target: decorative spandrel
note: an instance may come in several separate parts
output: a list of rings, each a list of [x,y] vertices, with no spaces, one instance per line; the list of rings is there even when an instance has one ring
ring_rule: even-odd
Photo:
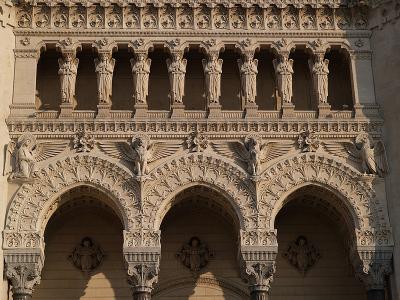
[[[78,245],[74,249],[72,253],[69,257],[75,267],[79,270],[86,274],[89,274],[99,267],[102,262],[104,258],[104,253],[100,247],[92,238],[88,237],[84,237]]]
[[[287,249],[283,255],[283,257],[287,259],[289,263],[299,271],[304,277],[311,267],[312,268],[321,257],[319,250],[312,244],[308,240],[305,236],[299,236],[296,240],[288,245]]]
[[[206,244],[197,237],[192,237],[187,244],[183,245],[182,249],[177,254],[177,258],[180,259],[184,266],[189,269],[193,272],[198,272],[207,265],[209,261],[214,255],[208,248]]]

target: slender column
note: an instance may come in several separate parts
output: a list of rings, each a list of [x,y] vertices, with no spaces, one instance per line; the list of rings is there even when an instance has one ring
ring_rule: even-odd
[[[221,94],[221,82],[222,68],[223,60],[219,58],[219,50],[212,49],[207,51],[207,58],[202,60],[202,63],[205,76],[205,92],[209,113],[209,117],[218,117],[221,110],[221,106],[219,101]]]
[[[98,98],[99,102],[98,107],[98,117],[107,117],[111,108],[112,94],[112,83],[113,73],[115,65],[115,60],[112,56],[112,52],[108,50],[99,50],[99,57],[94,60],[95,64],[95,68],[97,75],[97,80]]]
[[[12,105],[10,106],[11,110],[11,116],[16,116],[25,117],[32,116],[36,110],[36,87],[37,65],[40,54],[39,50],[35,49],[17,49],[13,51],[15,55],[14,76],[14,88]]]
[[[133,75],[134,87],[134,96],[133,96],[135,103],[135,118],[139,117],[139,118],[147,116],[147,111],[148,107],[147,103],[148,89],[151,61],[148,57],[147,50],[135,51],[135,57],[130,60]]]
[[[319,118],[325,117],[330,111],[330,106],[327,100],[328,98],[328,89],[329,59],[324,59],[325,51],[319,51],[315,52],[313,58],[308,61],[309,66],[312,76],[314,92],[318,102]]]
[[[293,67],[293,59],[289,59],[289,51],[280,51],[278,54],[278,58],[273,60],[273,63],[276,75],[279,95],[282,101],[282,112],[284,117],[290,117],[294,115],[294,106],[292,102],[293,93],[292,82],[292,76],[294,72]]]
[[[170,96],[172,107],[172,117],[184,117],[184,106],[183,101],[185,82],[185,77],[187,64],[187,60],[183,58],[183,51],[175,50],[171,50],[171,58],[168,58],[166,61],[168,69],[170,84]]]
[[[72,112],[76,105],[75,91],[77,71],[78,71],[79,60],[76,56],[76,49],[70,49],[68,50],[62,50],[62,58],[58,59],[59,69],[58,73],[60,77],[61,106],[60,117],[68,117],[72,116]]]

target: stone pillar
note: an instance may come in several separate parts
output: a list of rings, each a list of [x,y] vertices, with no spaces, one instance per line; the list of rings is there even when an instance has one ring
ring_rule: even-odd
[[[36,87],[37,65],[40,55],[40,51],[36,49],[15,49],[14,52],[15,57],[14,74],[13,100],[10,109],[11,116],[22,117],[32,117],[36,110]]]
[[[275,263],[278,250],[278,247],[276,237],[276,231],[270,231],[263,229],[255,229],[251,231],[241,231],[241,237],[240,256],[242,268],[242,276],[249,286],[251,300],[265,300],[269,299],[269,292],[276,269]]]
[[[185,76],[186,72],[187,60],[183,58],[183,51],[179,50],[170,50],[171,58],[168,58],[166,62],[168,69],[170,84],[170,96],[172,107],[172,117],[184,117],[184,106],[183,101],[185,82]]]
[[[148,49],[144,50],[136,50],[134,59],[130,60],[133,75],[134,87],[134,94],[133,96],[135,104],[135,118],[147,118],[147,113],[148,107],[147,102],[149,79],[151,63],[151,59],[148,58]]]
[[[219,101],[221,94],[221,82],[222,68],[223,60],[219,58],[220,49],[208,49],[207,54],[207,58],[202,60],[202,63],[205,76],[205,93],[207,101],[208,108],[209,114],[209,118],[219,118],[221,110],[221,106]]]
[[[324,59],[325,51],[315,51],[313,57],[313,58],[308,61],[310,71],[312,75],[313,85],[315,96],[318,102],[319,117],[322,118],[326,117],[330,113],[331,107],[327,101],[328,95],[328,89],[329,59]]]
[[[33,249],[28,251],[19,253],[11,250],[5,253],[5,269],[6,275],[12,286],[13,300],[30,300],[32,297],[32,293],[35,286],[40,283],[40,276],[43,265],[43,255],[41,249]]]
[[[112,56],[112,51],[108,50],[98,50],[99,58],[94,59],[95,65],[95,69],[97,74],[97,78],[98,100],[99,100],[97,117],[107,117],[110,115],[112,96],[112,85],[113,73],[115,65],[115,60]]]
[[[76,49],[69,49],[67,50],[62,50],[62,57],[58,61],[59,65],[59,69],[58,73],[60,77],[60,89],[61,97],[60,116],[61,118],[68,117],[72,117],[72,112],[76,105],[75,91],[76,83],[76,78],[78,69],[79,61],[76,57]]]
[[[280,97],[282,101],[282,117],[294,117],[294,105],[292,102],[293,93],[292,80],[292,76],[294,72],[293,67],[293,59],[289,59],[290,51],[280,51],[278,54],[278,58],[273,60],[273,63],[276,75],[277,80],[278,92]]]

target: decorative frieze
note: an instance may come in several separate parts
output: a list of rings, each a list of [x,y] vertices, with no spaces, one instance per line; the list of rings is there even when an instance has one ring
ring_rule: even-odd
[[[219,31],[228,30],[238,31],[249,30],[317,30],[321,31],[332,30],[358,30],[367,29],[368,20],[366,11],[359,8],[351,8],[335,2],[329,3],[324,2],[311,5],[307,3],[286,4],[269,2],[256,4],[243,1],[234,5],[228,2],[212,4],[208,1],[192,3],[176,3],[172,5],[160,2],[156,3],[133,2],[122,5],[119,1],[98,4],[94,1],[87,3],[77,2],[65,7],[63,2],[52,1],[51,5],[41,4],[17,6],[17,24],[19,28],[32,28],[42,30],[51,28],[79,30],[84,28],[91,29],[99,29],[104,28],[117,29],[166,30],[215,30]]]

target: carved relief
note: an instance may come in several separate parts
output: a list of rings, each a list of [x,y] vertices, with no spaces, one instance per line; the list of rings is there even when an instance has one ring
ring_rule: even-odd
[[[183,29],[193,29],[194,25],[194,12],[192,8],[187,5],[183,5],[178,9],[177,16],[178,14],[177,21],[177,22],[180,28]]]
[[[318,11],[318,21],[319,27],[323,30],[329,30],[334,29],[333,12],[334,11],[330,8],[328,7],[324,7],[319,10]]]
[[[186,145],[188,149],[192,152],[201,152],[205,151],[208,147],[209,146],[209,142],[207,138],[203,133],[197,131],[192,133],[191,133],[186,140]]]
[[[89,27],[94,28],[104,28],[105,20],[104,9],[105,8],[99,5],[92,5],[94,6],[90,6],[87,8],[88,12],[88,21]]]
[[[48,6],[42,5],[38,5],[40,6],[35,7],[34,11],[34,15],[35,25],[37,28],[49,28],[50,26],[50,9]]]
[[[189,269],[193,272],[198,272],[208,264],[209,260],[213,257],[213,253],[209,251],[207,245],[202,242],[198,237],[192,237],[188,243],[183,246],[181,250],[177,254],[178,259],[180,259],[184,266]]]
[[[283,12],[283,24],[286,29],[298,29],[299,27],[299,11],[294,6],[290,6],[290,5],[286,7]]]
[[[316,11],[310,6],[305,6],[305,8],[300,12],[301,24],[303,28],[308,30],[311,29],[316,29],[316,19],[317,19],[316,15]]]
[[[314,132],[307,130],[306,130],[299,135],[298,141],[298,145],[302,152],[315,152],[319,149],[320,145],[320,142],[318,137]]]
[[[123,24],[122,23],[122,17],[123,19],[122,13],[123,15],[122,9],[120,6],[116,5],[112,5],[107,8],[106,7],[107,26],[110,28],[122,28]]]
[[[69,11],[67,7],[63,5],[58,5],[60,6],[56,6],[52,11],[52,15],[51,19],[53,22],[53,26],[57,28],[65,28],[69,27]]]
[[[86,15],[86,9],[85,7],[81,5],[79,5],[71,7],[70,16],[71,24],[73,28],[85,28],[87,24]]]
[[[172,7],[168,5],[161,8],[160,9],[160,23],[162,28],[165,29],[174,29],[176,26],[175,9]]]
[[[32,7],[27,5],[24,5],[19,7],[16,13],[16,17],[18,26],[22,28],[28,28],[32,26],[32,19],[33,9]]]
[[[144,28],[149,29],[154,29],[158,28],[158,10],[156,7],[152,6],[147,6],[142,9],[142,23]]]
[[[204,5],[200,5],[196,10],[196,27],[200,29],[209,29],[211,26],[211,9]]]
[[[266,10],[266,20],[265,22],[268,28],[272,30],[281,29],[282,27],[281,11],[276,6],[272,6]]]
[[[80,131],[75,134],[73,141],[73,147],[77,152],[86,153],[92,151],[95,145],[95,141],[94,137],[90,134],[84,131]]]
[[[140,10],[138,7],[131,5],[129,5],[124,8],[124,19],[125,27],[131,29],[136,29],[140,28],[141,24],[140,17]]]
[[[261,30],[259,29],[264,29],[264,13],[263,9],[258,6],[253,6],[248,9],[248,22],[251,29],[256,29]]]
[[[218,29],[225,29],[229,28],[229,13],[227,8],[221,5],[219,5],[215,8],[213,16],[214,23],[214,27]]]
[[[343,142],[334,143],[336,142],[324,142],[324,146],[327,151],[332,154],[343,158],[347,158],[361,165],[361,171],[365,174],[377,175],[383,177],[389,172],[384,143],[381,141],[374,142],[370,136],[366,134],[359,134],[353,143]]]
[[[230,17],[231,27],[235,28],[236,29],[246,29],[247,27],[246,9],[243,8],[239,6],[233,7],[235,8],[230,9]]]
[[[72,253],[69,257],[73,264],[76,268],[84,273],[84,274],[89,275],[93,271],[99,267],[103,260],[104,256],[103,252],[100,247],[92,238],[88,237],[84,237],[78,245],[73,249]]]
[[[305,236],[299,236],[296,241],[289,244],[286,251],[283,255],[288,261],[292,266],[299,270],[302,275],[305,276],[309,269],[313,267],[319,259],[320,259],[321,255],[318,250],[315,246],[311,244]]]
[[[41,279],[40,272],[41,274],[41,268],[40,264],[34,263],[20,263],[6,262],[5,267],[5,274],[10,281],[12,286],[13,295],[26,297],[26,295],[31,295],[35,286],[39,284]]]
[[[344,30],[348,29],[352,27],[352,21],[351,12],[349,8],[348,8],[343,7],[336,10],[336,23],[338,28]]]

